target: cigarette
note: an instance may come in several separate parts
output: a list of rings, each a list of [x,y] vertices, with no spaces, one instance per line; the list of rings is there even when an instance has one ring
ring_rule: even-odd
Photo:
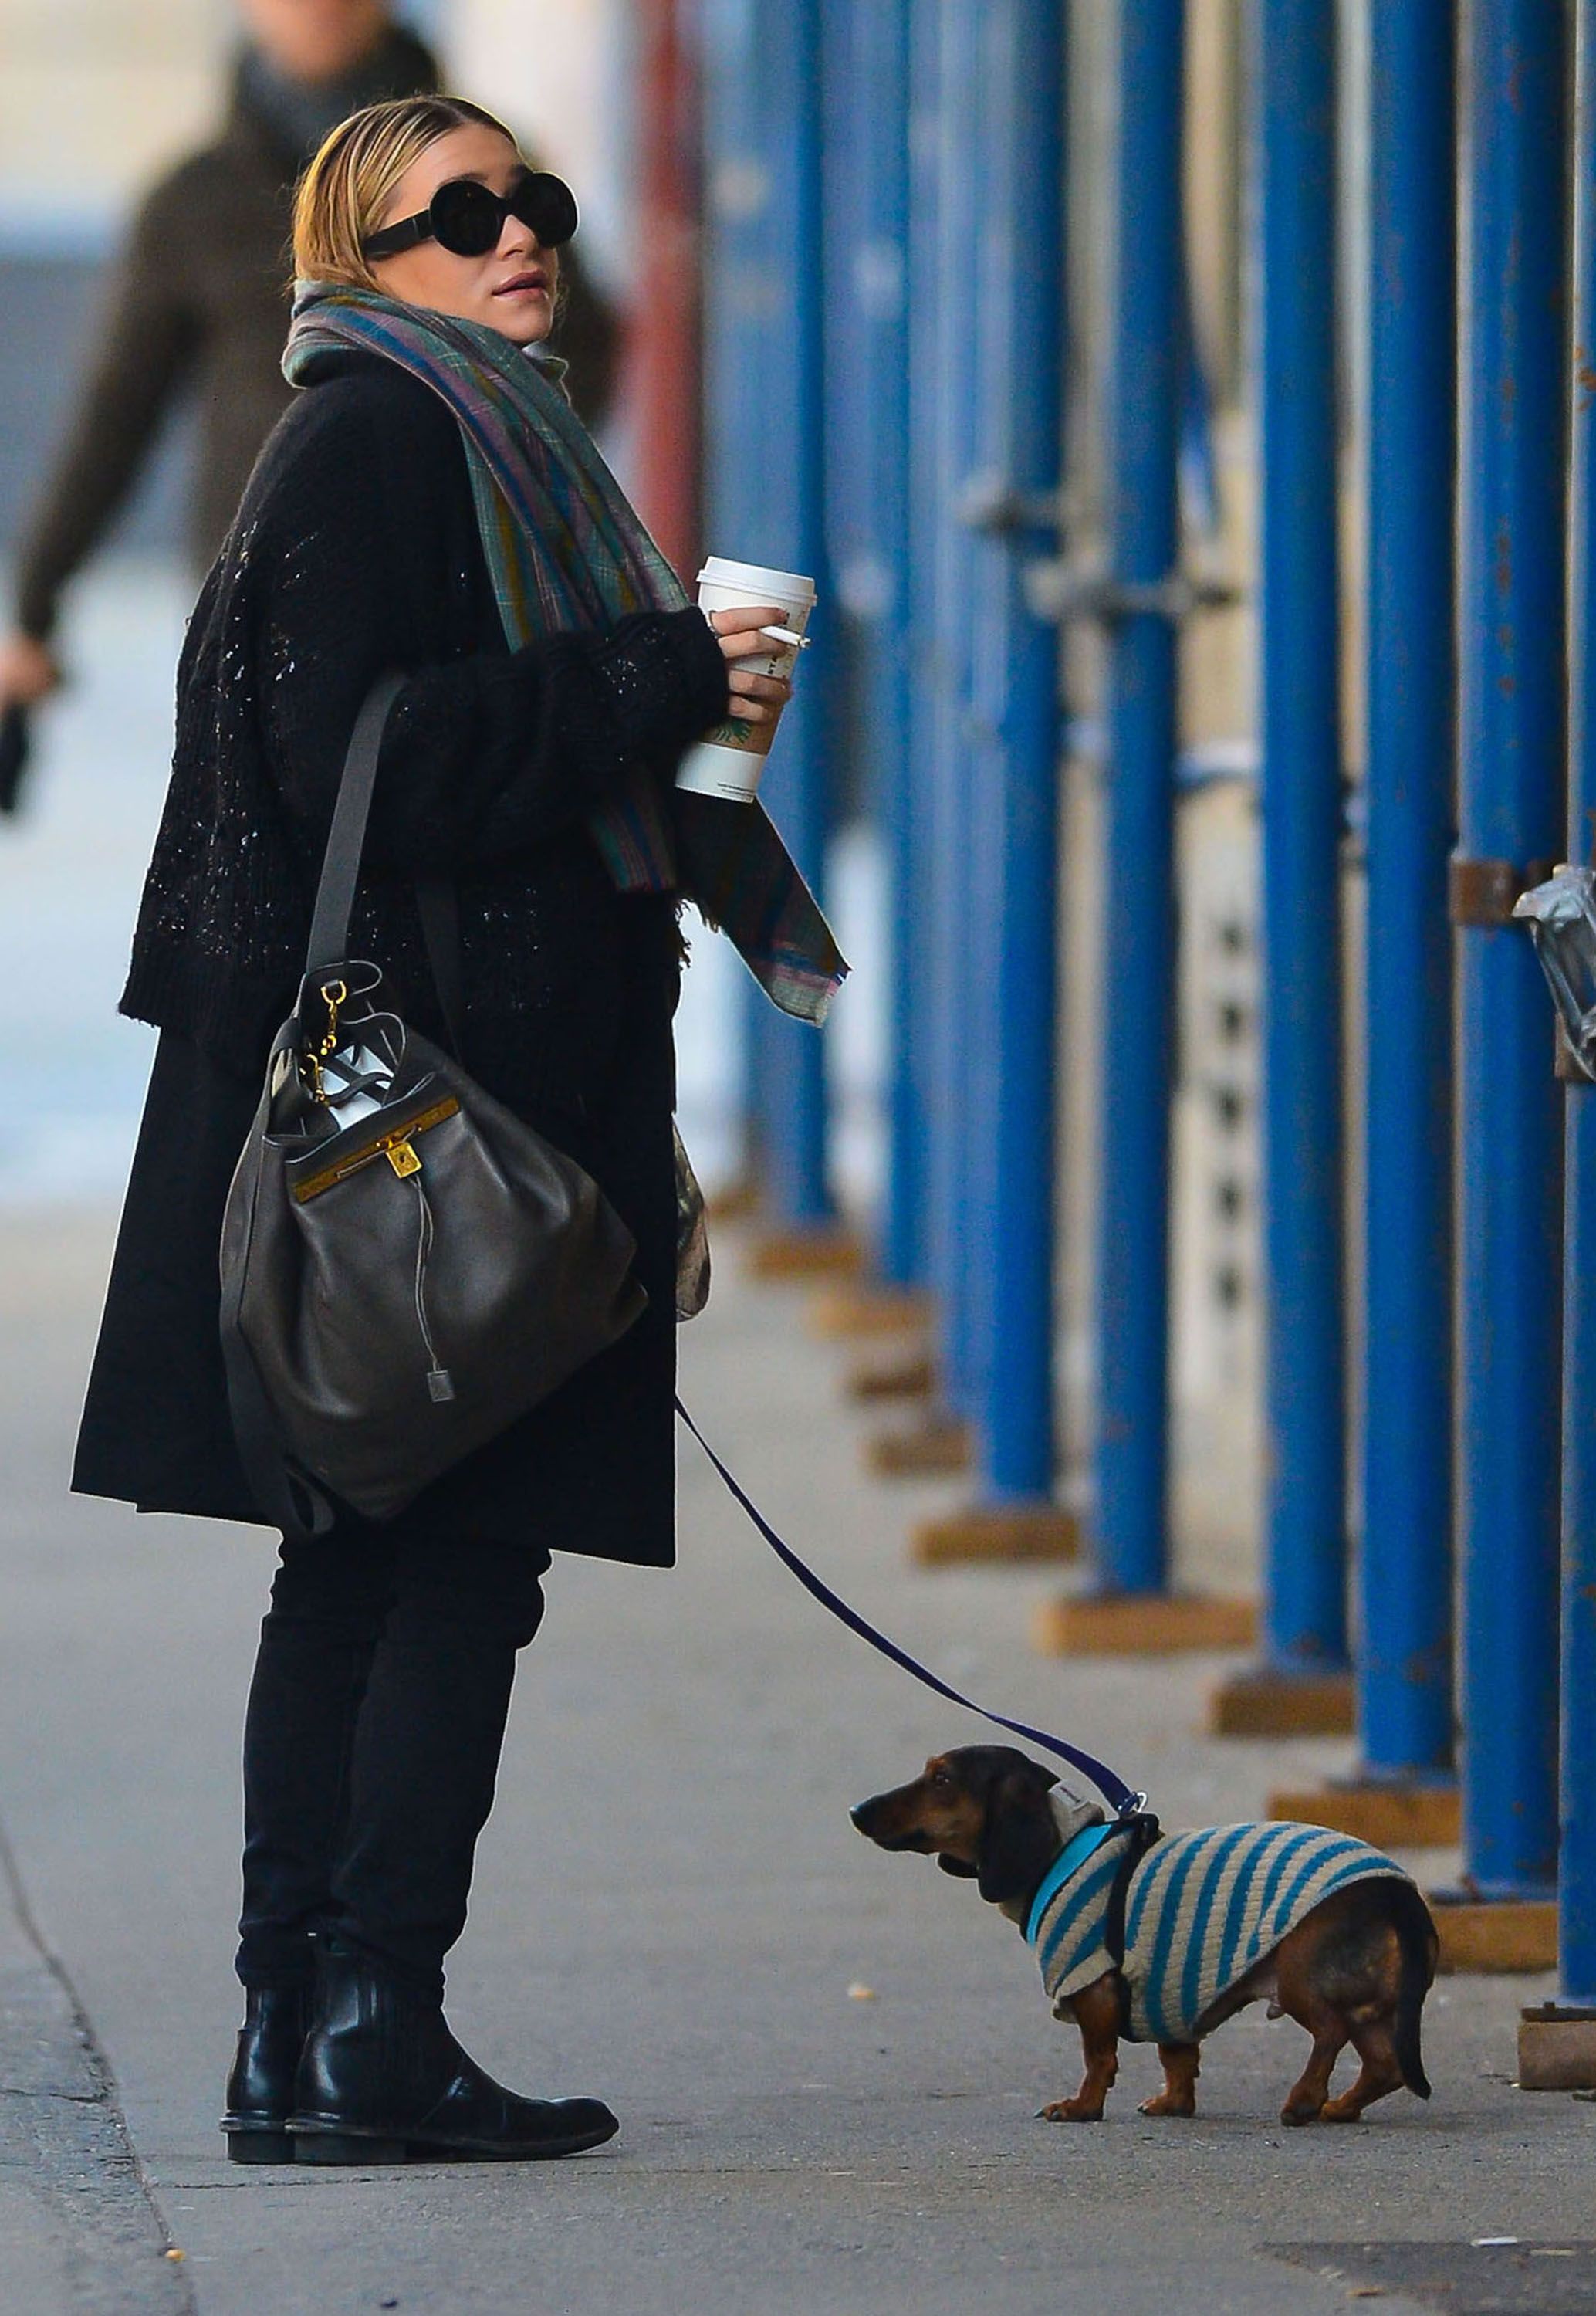
[[[761,627],[758,631],[760,635],[786,646],[800,650],[809,648],[811,638],[787,628],[777,626]]]

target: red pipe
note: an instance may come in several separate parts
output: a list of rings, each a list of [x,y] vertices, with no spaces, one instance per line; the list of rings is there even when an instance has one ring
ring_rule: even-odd
[[[697,89],[691,48],[684,23],[688,0],[634,0],[639,63],[637,213],[638,290],[627,328],[625,396],[636,420],[636,502],[666,557],[691,586],[699,559],[701,432],[700,263]]]

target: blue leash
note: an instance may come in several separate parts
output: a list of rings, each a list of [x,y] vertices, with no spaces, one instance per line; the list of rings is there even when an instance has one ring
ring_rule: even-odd
[[[1144,1807],[1147,1796],[1128,1787],[1114,1771],[1086,1752],[1042,1730],[992,1711],[959,1692],[875,1628],[817,1576],[777,1534],[705,1438],[678,1395],[676,1411],[704,1451],[728,1490],[786,1568],[815,1599],[864,1642],[940,1697],[1038,1746],[1084,1773],[1122,1816],[1132,1816]]]

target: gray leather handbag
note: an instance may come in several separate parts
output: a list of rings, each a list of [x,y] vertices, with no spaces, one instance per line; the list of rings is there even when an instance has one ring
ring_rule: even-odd
[[[221,1239],[222,1336],[235,1435],[262,1513],[297,1535],[325,1532],[338,1502],[377,1522],[392,1518],[461,1457],[487,1442],[625,1332],[647,1303],[632,1270],[635,1242],[590,1175],[476,1084],[457,1060],[409,1029],[386,1003],[381,970],[344,953],[382,731],[403,679],[393,674],[372,689],[354,726],[325,854],[299,1002],[273,1042],[262,1099],[229,1192]],[[458,1046],[458,960],[438,887],[421,887],[422,914],[442,1011]]]

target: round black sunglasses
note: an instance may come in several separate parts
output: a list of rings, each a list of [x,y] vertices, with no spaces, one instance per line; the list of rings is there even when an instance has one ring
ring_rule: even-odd
[[[466,177],[447,181],[436,190],[426,209],[378,231],[361,244],[366,258],[386,258],[431,237],[450,253],[465,256],[483,256],[497,245],[506,218],[512,215],[532,230],[541,246],[553,249],[569,241],[578,227],[578,208],[570,186],[551,173],[522,172],[505,196],[500,196],[477,179]]]

